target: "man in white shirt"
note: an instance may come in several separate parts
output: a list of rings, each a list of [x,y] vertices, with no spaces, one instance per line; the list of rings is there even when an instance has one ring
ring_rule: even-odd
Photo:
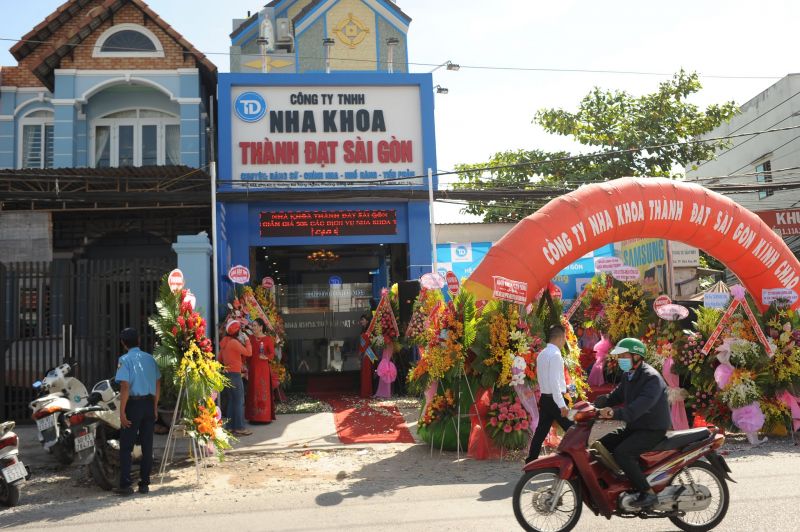
[[[565,329],[559,325],[555,325],[550,328],[548,335],[548,344],[539,354],[536,361],[538,383],[541,393],[539,408],[539,421],[531,443],[526,463],[538,458],[544,441],[554,420],[566,431],[573,423],[567,419],[568,410],[564,397],[567,390],[564,375],[564,362],[560,351],[566,343],[566,336]]]

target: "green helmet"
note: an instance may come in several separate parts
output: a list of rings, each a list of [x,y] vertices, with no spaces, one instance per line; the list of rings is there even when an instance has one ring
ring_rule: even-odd
[[[635,338],[625,338],[620,340],[611,352],[611,354],[617,355],[628,352],[644,357],[646,353],[646,348],[643,342]]]

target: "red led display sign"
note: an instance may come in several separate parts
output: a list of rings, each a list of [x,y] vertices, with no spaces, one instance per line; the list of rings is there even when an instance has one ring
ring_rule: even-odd
[[[395,235],[397,231],[397,222],[396,211],[392,209],[365,209],[363,210],[304,211],[265,211],[260,213],[260,233],[262,237],[334,236],[381,235]]]

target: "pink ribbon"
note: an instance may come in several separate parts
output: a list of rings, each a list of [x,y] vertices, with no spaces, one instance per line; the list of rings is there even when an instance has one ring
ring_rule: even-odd
[[[795,431],[800,430],[800,399],[789,392],[785,390],[776,398],[779,400],[790,409],[791,415],[793,422],[793,430]]]
[[[679,378],[672,370],[674,362],[671,356],[664,361],[662,371],[664,379],[670,390],[669,399],[670,398],[672,426],[673,430],[685,430],[689,428],[688,420],[686,414],[684,400],[680,392],[675,393],[673,390],[680,390]]]
[[[425,403],[423,410],[424,413],[428,406],[435,396],[438,389],[438,381],[434,379],[430,384],[424,393]]]
[[[376,372],[379,377],[379,382],[375,397],[387,398],[391,397],[391,383],[395,381],[397,376],[397,370],[395,365],[392,360],[393,349],[392,345],[387,344],[382,353],[382,359],[378,366]]]
[[[754,402],[746,406],[732,409],[732,420],[740,429],[746,433],[755,433],[763,427],[765,421],[765,417],[758,402]]]
[[[535,431],[538,424],[539,416],[535,392],[529,386],[522,384],[514,385],[514,388],[521,403],[527,412],[530,418],[529,423],[529,429],[531,437]]]
[[[724,389],[730,379],[732,375],[734,370],[732,366],[723,363],[717,367],[714,373],[714,377],[717,384],[720,389]]]
[[[595,344],[594,348],[596,360],[591,370],[588,381],[588,385],[595,387],[604,385],[605,381],[603,371],[603,366],[608,352],[612,346],[607,337],[603,336],[600,341]]]

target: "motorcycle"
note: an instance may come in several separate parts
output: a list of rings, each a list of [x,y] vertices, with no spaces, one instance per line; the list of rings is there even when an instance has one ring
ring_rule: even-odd
[[[20,497],[19,485],[30,478],[30,470],[18,457],[18,437],[13,431],[15,424],[12,420],[0,424],[0,477],[0,504],[10,507],[17,505]]]
[[[724,519],[729,505],[729,493],[726,481],[733,481],[728,474],[732,472],[723,458],[716,451],[724,444],[725,438],[716,427],[700,428],[672,432],[650,452],[641,455],[640,463],[650,485],[658,496],[657,502],[649,508],[636,508],[630,504],[638,496],[608,450],[598,441],[587,447],[590,433],[599,411],[589,403],[579,401],[569,413],[575,424],[565,433],[556,453],[530,462],[523,467],[524,473],[514,489],[513,506],[516,519],[526,531],[564,532],[576,527],[584,504],[596,515],[646,519],[666,518],[682,530],[696,532],[711,530]]]
[[[40,442],[46,450],[52,452],[59,462],[65,465],[71,464],[74,460],[74,442],[71,430],[65,421],[64,414],[78,407],[86,404],[87,394],[86,388],[80,380],[69,375],[75,366],[65,362],[59,366],[48,371],[45,377],[40,381],[33,382],[33,386],[39,393],[39,397],[29,404],[32,411],[32,419],[36,421],[38,431],[37,435]]]
[[[88,406],[79,407],[67,413],[65,417],[74,435],[75,454],[79,463],[83,465],[89,465],[90,472],[96,484],[106,490],[112,490],[118,483],[120,468],[120,434],[121,424],[119,412],[120,404],[118,389],[111,380],[102,380],[95,385],[88,397]],[[141,457],[141,446],[135,445],[133,455],[134,461]]]

